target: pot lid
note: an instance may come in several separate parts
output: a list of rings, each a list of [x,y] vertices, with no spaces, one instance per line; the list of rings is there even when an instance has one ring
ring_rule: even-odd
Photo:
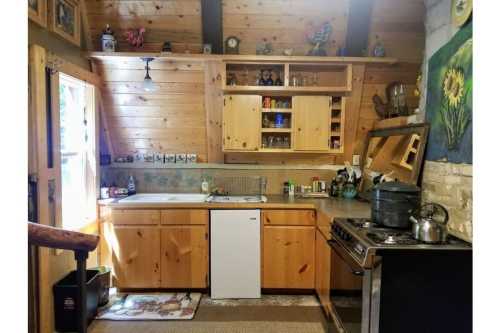
[[[415,193],[420,192],[420,188],[414,185],[409,184],[396,181],[393,181],[389,182],[385,182],[377,184],[374,188],[375,190],[391,192]]]

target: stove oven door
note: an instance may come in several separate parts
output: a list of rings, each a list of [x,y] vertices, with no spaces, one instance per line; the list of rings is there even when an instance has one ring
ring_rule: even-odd
[[[338,326],[340,332],[355,333],[370,333],[370,327],[371,282],[372,278],[371,270],[362,268],[353,257],[348,249],[343,245],[341,240],[332,235],[332,239],[328,242],[332,250],[331,261],[330,296],[334,314],[333,323]]]

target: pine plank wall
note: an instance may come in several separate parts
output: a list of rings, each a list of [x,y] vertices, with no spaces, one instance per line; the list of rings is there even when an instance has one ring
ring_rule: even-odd
[[[211,121],[215,110],[205,102],[205,80],[210,83],[209,71],[202,62],[151,62],[153,79],[160,84],[160,91],[150,95],[140,91],[139,86],[144,76],[144,64],[139,61],[127,60],[120,63],[102,62],[95,67],[105,82],[103,93],[104,109],[107,126],[115,153],[124,154],[156,151],[197,153],[200,162],[220,161],[222,154],[212,151],[221,147],[210,140],[214,134]],[[254,154],[226,154],[225,162],[300,163],[341,163],[345,160],[350,160],[353,153],[361,153],[364,136],[377,119],[371,98],[376,93],[385,98],[385,86],[392,81],[400,81],[408,85],[410,107],[418,107],[418,98],[412,97],[423,54],[425,37],[423,0],[374,0],[369,39],[370,50],[378,37],[384,44],[388,55],[400,59],[396,66],[381,66],[367,65],[366,70],[358,79],[358,90],[353,92],[346,127],[350,132],[349,144],[344,155],[292,156],[265,156]],[[304,55],[309,47],[305,38],[306,32],[312,25],[327,21],[333,25],[333,35],[328,45],[329,55],[335,55],[337,48],[345,43],[350,0],[223,0],[223,37],[234,35],[241,39],[240,54],[255,54],[256,43],[269,41],[273,44],[274,54],[281,54],[284,48],[293,48],[296,55]],[[132,51],[123,38],[125,29],[143,26],[147,29],[146,42],[142,51],[159,51],[164,41],[171,41],[175,53],[200,53],[202,45],[201,10],[200,0],[143,1],[121,0],[86,0],[90,32],[95,50],[100,50],[100,35],[106,23],[111,24],[119,40],[118,51]],[[208,156],[219,156],[214,160]]]

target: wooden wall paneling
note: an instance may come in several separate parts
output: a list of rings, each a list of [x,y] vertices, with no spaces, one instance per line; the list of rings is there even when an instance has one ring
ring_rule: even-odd
[[[378,36],[386,50],[386,55],[392,57],[396,57],[403,62],[421,63],[425,44],[425,28],[424,24],[425,10],[424,1],[413,1],[409,0],[405,1],[397,0],[374,0],[373,9],[370,31],[369,46],[370,53],[375,44]]]
[[[99,110],[98,114],[99,113],[97,118],[100,120],[100,125],[98,129],[103,131],[105,140],[106,140],[106,145],[108,149],[109,153],[112,157],[115,155],[115,152],[111,138],[110,131],[104,106],[101,91],[101,89],[97,88],[96,91],[96,100]]]
[[[416,63],[400,63],[390,66],[383,66],[367,65],[365,77],[362,88],[362,92],[361,103],[359,107],[359,113],[354,144],[353,152],[357,154],[362,154],[363,144],[368,131],[374,128],[376,122],[380,120],[379,116],[375,112],[372,100],[373,95],[378,94],[386,103],[386,88],[388,84],[394,81],[398,81],[404,83],[407,89],[407,101],[410,109],[414,109],[418,107],[419,103],[419,98],[414,96],[413,92],[416,87],[415,83],[420,69],[420,64]]]
[[[222,110],[223,106],[222,75],[223,68],[224,66],[222,62],[211,62],[205,62],[205,97],[206,119],[207,151],[207,161],[210,163],[224,163],[224,155],[222,152]]]
[[[104,80],[103,89],[103,103],[106,116],[106,120],[115,153],[120,155],[140,153],[194,153],[198,155],[198,162],[207,162],[207,146],[205,104],[205,85],[204,66],[202,62],[180,61],[157,59],[151,63],[150,75],[159,88],[155,93],[147,93],[141,88],[145,73],[145,64],[140,59],[128,58],[115,58],[97,62],[96,68]]]
[[[352,69],[353,73],[352,77],[352,92],[346,99],[344,130],[344,161],[352,162],[352,157],[354,149],[359,116],[359,110],[361,103],[362,91],[365,74],[365,64],[355,64]]]
[[[90,31],[90,30],[87,7],[86,1],[79,1],[80,3],[80,8],[82,19],[81,17],[82,29],[82,34],[84,38],[85,43],[85,47],[82,49],[89,50],[93,50],[92,39]]]
[[[126,29],[142,27],[146,28],[146,38],[142,50],[160,52],[164,41],[171,41],[174,52],[183,53],[187,50],[192,53],[200,53],[202,41],[201,8],[200,0],[183,0],[139,1],[121,0],[115,1],[85,0],[87,4],[87,9],[94,49],[100,51],[100,35],[108,22],[114,31],[118,41],[118,51],[135,51],[133,47],[129,46],[124,37]]]
[[[272,43],[274,50],[273,54],[282,54],[284,49],[293,48],[295,55],[304,55],[311,47],[306,38],[306,33],[312,26],[327,22],[331,23],[334,28],[327,47],[328,55],[335,55],[337,47],[344,45],[347,24],[348,6],[348,0],[338,0],[333,3],[329,0],[312,0],[308,1],[288,0],[223,0],[223,15],[224,39],[232,35],[236,36],[242,40],[240,47],[240,54],[255,54],[257,43],[268,42]]]

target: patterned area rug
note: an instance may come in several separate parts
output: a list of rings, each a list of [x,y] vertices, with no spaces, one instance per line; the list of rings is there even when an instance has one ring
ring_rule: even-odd
[[[96,319],[115,320],[189,320],[193,318],[199,304],[201,297],[201,293],[153,293],[149,294],[127,294],[113,297],[108,305],[100,309]]]

